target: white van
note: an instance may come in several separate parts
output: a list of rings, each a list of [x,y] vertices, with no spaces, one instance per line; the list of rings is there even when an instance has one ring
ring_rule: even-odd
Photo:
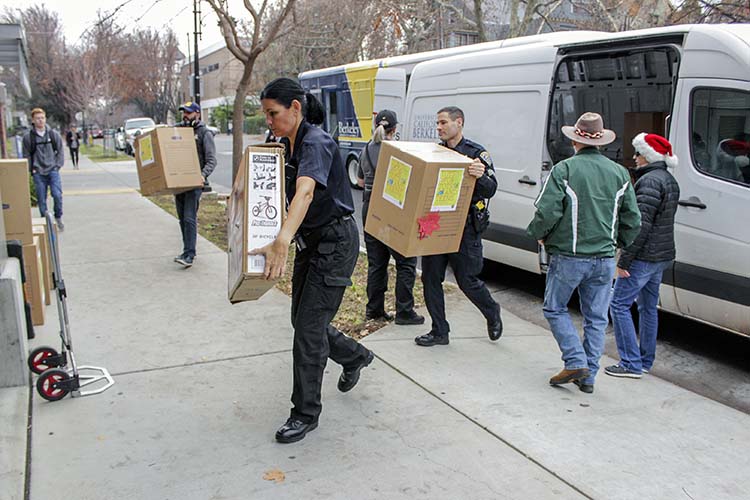
[[[676,221],[677,258],[673,267],[665,272],[660,305],[664,310],[750,336],[750,225],[742,218],[750,203],[750,25],[687,25],[611,34],[582,34],[579,42],[567,43],[546,42],[487,51],[420,63],[412,71],[403,119],[405,140],[435,141],[434,122],[437,109],[454,104],[466,113],[465,136],[484,145],[493,157],[500,188],[491,203],[491,224],[485,235],[485,258],[538,273],[543,271],[538,244],[524,233],[534,213],[533,203],[551,166],[574,152],[559,127],[572,123],[585,111],[599,112],[619,139],[602,149],[605,155],[627,166],[632,160],[631,138],[641,131],[657,133],[669,138],[681,163],[673,172],[682,190]]]
[[[403,106],[411,72],[416,65],[425,61],[511,46],[531,44],[542,42],[559,43],[580,39],[583,33],[598,33],[594,32],[557,32],[482,43],[360,62],[303,72],[299,76],[300,84],[318,98],[324,106],[325,116],[322,128],[338,140],[342,159],[347,168],[351,187],[357,187],[358,158],[361,150],[371,137],[372,119],[382,108],[395,111],[400,120],[403,113]],[[395,135],[397,139],[401,136],[400,126]]]

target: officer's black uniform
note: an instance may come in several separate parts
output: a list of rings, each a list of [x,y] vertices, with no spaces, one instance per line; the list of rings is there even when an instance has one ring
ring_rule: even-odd
[[[488,328],[502,329],[500,321],[500,307],[492,298],[484,282],[478,276],[483,268],[482,241],[481,236],[489,221],[488,200],[495,194],[497,187],[493,164],[489,155],[482,146],[463,137],[453,150],[473,159],[479,159],[485,166],[485,174],[477,179],[472,195],[471,206],[458,253],[434,255],[422,257],[422,280],[424,288],[425,303],[432,319],[432,329],[428,334],[415,339],[418,344],[428,346],[437,343],[447,343],[450,328],[445,316],[445,307],[443,285],[447,266],[450,262],[460,289],[481,312],[487,320]],[[444,142],[440,144],[448,148]]]
[[[345,370],[367,363],[372,355],[365,347],[340,332],[330,324],[341,303],[346,286],[350,285],[359,250],[358,229],[353,218],[354,206],[346,172],[337,146],[331,136],[303,120],[297,132],[293,154],[289,155],[290,143],[287,138],[280,139],[286,149],[286,192],[288,204],[295,197],[297,176],[309,177],[317,181],[313,199],[295,238],[297,246],[292,279],[291,321],[294,328],[293,363],[293,384],[291,417],[306,423],[317,422],[321,409],[321,386],[323,373],[328,357],[343,366]]]

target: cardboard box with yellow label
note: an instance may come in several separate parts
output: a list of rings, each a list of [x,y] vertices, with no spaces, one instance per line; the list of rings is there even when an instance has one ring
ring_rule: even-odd
[[[141,192],[144,196],[159,194],[174,194],[204,186],[199,162],[193,129],[188,127],[158,127],[153,130],[138,137],[135,143],[135,153]]]
[[[437,144],[416,142],[384,141],[381,147],[365,227],[365,231],[406,257],[458,252],[476,179],[468,174],[468,166],[473,162],[469,158]]]
[[[228,230],[228,299],[233,303],[258,299],[275,285],[276,281],[266,280],[263,276],[265,261],[264,256],[249,256],[247,251],[264,246],[273,241],[278,234],[285,216],[284,163],[284,147],[277,143],[270,143],[246,147],[234,184],[229,203]]]

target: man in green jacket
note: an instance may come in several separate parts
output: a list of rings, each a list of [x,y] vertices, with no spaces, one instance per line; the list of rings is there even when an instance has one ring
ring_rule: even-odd
[[[550,257],[547,275],[543,311],[562,353],[565,368],[550,379],[551,386],[574,382],[583,392],[592,393],[604,346],[611,286],[615,273],[614,255],[617,248],[629,246],[638,234],[640,226],[640,213],[627,170],[600,153],[598,147],[615,141],[615,132],[603,128],[603,120],[598,113],[584,113],[573,126],[562,126],[562,133],[570,139],[576,152],[574,156],[560,162],[553,167],[535,203],[536,211],[534,218],[527,228],[527,233],[544,245]],[[578,288],[584,333],[582,341],[568,313],[567,306],[573,291]]]

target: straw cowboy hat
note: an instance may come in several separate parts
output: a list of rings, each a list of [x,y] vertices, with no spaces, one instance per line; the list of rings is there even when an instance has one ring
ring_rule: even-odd
[[[587,145],[600,146],[612,143],[615,139],[616,135],[612,130],[604,129],[602,117],[597,113],[587,112],[580,116],[574,126],[563,126],[561,129],[564,135],[576,142]]]

